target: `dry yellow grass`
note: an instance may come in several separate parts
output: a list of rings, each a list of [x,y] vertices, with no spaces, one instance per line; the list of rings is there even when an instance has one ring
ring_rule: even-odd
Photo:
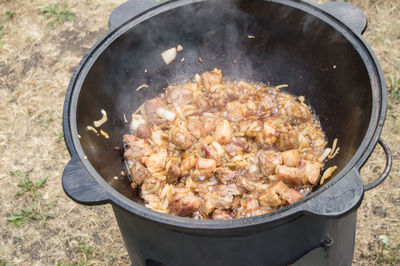
[[[2,207],[0,211],[0,263],[7,262],[19,265],[53,265],[58,261],[64,264],[75,262],[95,265],[130,264],[122,240],[110,206],[88,207],[76,204],[66,197],[60,183],[61,172],[69,159],[64,143],[58,139],[62,131],[61,123],[62,107],[68,83],[73,70],[87,49],[94,43],[96,39],[106,32],[108,14],[124,0],[87,0],[83,1],[69,0],[68,4],[76,15],[73,22],[66,22],[53,29],[39,12],[40,9],[56,2],[56,0],[40,0],[36,1],[20,0],[0,0],[0,16],[13,9],[16,15],[5,25],[4,35],[0,41],[4,45],[0,50],[0,202]],[[379,236],[389,234],[391,239],[391,247],[400,244],[400,227],[399,223],[400,211],[399,148],[400,138],[397,117],[400,113],[400,106],[395,104],[389,112],[383,135],[391,147],[394,155],[394,166],[391,174],[386,182],[371,192],[367,192],[359,213],[354,261],[356,265],[368,265],[376,263],[376,256],[380,249]],[[400,77],[400,21],[398,17],[400,10],[400,0],[354,0],[353,3],[363,9],[369,19],[369,27],[364,36],[371,45],[382,65],[385,75],[392,75]],[[49,221],[45,227],[39,222],[35,221],[22,228],[17,228],[5,219],[15,210],[31,206],[33,200],[29,195],[15,196],[18,191],[18,177],[9,173],[16,170],[28,173],[34,180],[47,176],[47,184],[41,190],[45,204],[58,199],[58,203],[51,211],[57,216]],[[363,179],[367,182],[377,176],[384,165],[383,153],[378,147],[362,171]],[[79,249],[75,246],[82,241],[94,248],[94,255],[88,249]],[[384,251],[383,255],[387,258],[394,255]],[[92,254],[92,258],[85,260],[84,254]]]

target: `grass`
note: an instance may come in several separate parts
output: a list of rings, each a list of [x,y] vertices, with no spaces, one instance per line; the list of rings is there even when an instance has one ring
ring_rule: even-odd
[[[83,241],[79,241],[81,242],[76,242],[72,244],[72,245],[77,256],[81,257],[80,258],[79,262],[65,263],[61,260],[57,260],[55,264],[57,266],[79,266],[88,265],[89,260],[93,259],[96,256],[97,252],[96,252],[94,247],[93,246],[89,246]]]
[[[57,200],[55,200],[48,204],[43,204],[45,203],[41,202],[37,205],[34,205],[30,208],[26,207],[19,210],[14,211],[11,216],[8,217],[8,221],[13,223],[18,227],[22,227],[26,225],[30,220],[39,220],[41,221],[43,226],[46,225],[48,219],[55,218],[55,214],[49,213],[50,209],[57,204]]]
[[[388,91],[388,96],[390,104],[398,104],[400,101],[400,76],[390,75],[388,77],[388,85],[387,83]]]
[[[10,20],[11,20],[15,13],[15,12],[11,10],[12,11],[7,11],[4,15],[1,21],[0,26],[0,39],[2,38],[4,34],[4,30],[6,23]],[[4,46],[2,45],[4,44],[0,42],[0,47]]]
[[[42,194],[37,191],[44,186],[48,178],[48,177],[41,178],[39,179],[35,182],[30,178],[28,173],[22,173],[18,171],[17,170],[17,175],[24,175],[24,177],[20,177],[19,180],[18,187],[23,188],[15,195],[19,196],[25,193],[25,192],[29,192],[33,197],[37,197],[42,198]]]
[[[375,260],[375,264],[378,265],[399,265],[400,263],[400,244],[393,248],[390,248],[390,236],[388,235],[382,235],[378,238],[380,239],[380,245],[381,249],[377,252]]]
[[[73,21],[75,14],[72,10],[70,10],[68,5],[66,1],[64,1],[61,3],[52,4],[44,8],[40,9],[39,13],[43,15],[46,19],[50,20],[49,24],[53,29],[57,27],[57,25],[64,23],[66,21]]]

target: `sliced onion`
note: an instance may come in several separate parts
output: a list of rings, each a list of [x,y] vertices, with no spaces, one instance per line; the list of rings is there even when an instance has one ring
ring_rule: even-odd
[[[217,84],[215,85],[210,88],[210,92],[214,93],[215,91],[226,87],[225,86],[224,84]]]
[[[88,131],[92,131],[97,134],[98,132],[96,129],[91,126],[87,126],[86,128]]]
[[[177,48],[176,48],[178,52],[182,51],[183,50],[183,46],[179,45],[178,44]]]
[[[221,156],[225,153],[224,149],[218,142],[214,141],[211,145],[216,149],[218,155]]]
[[[254,173],[258,171],[258,167],[255,165],[251,165],[249,168],[249,173]]]
[[[107,139],[109,139],[109,137],[108,133],[101,129],[100,130],[100,134],[102,135]]]
[[[163,131],[161,130],[156,130],[158,131],[153,131],[152,134],[152,139],[155,145],[156,144],[157,146],[161,146],[162,144],[162,139]]]
[[[144,119],[140,118],[141,119],[133,120],[132,120],[131,124],[131,128],[135,133],[138,128],[140,126],[147,123],[146,122]]]
[[[327,178],[328,179],[333,173],[337,168],[337,166],[333,166],[329,168],[324,172],[324,173],[321,178],[320,183],[321,186]]]
[[[108,119],[107,114],[105,110],[101,109],[101,114],[102,112],[103,116],[100,120],[96,121],[93,122],[95,127],[97,128],[101,126],[102,125],[107,122]]]
[[[323,162],[328,156],[330,154],[331,150],[330,148],[326,148],[322,154],[319,158],[318,160],[321,162]]]
[[[176,117],[176,114],[161,107],[156,110],[156,114],[162,118],[167,119],[169,121],[174,121]]]
[[[177,54],[177,50],[176,47],[172,47],[174,48],[171,48],[167,50],[162,53],[161,54],[162,57],[164,61],[167,65],[171,63],[172,61],[176,59]]]

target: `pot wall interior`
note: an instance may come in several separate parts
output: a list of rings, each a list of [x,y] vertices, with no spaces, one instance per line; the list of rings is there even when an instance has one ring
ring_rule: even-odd
[[[128,118],[144,101],[160,94],[168,84],[176,84],[192,78],[196,74],[216,68],[221,68],[225,77],[268,83],[272,85],[289,84],[287,91],[296,95],[304,95],[318,116],[331,144],[334,138],[339,138],[340,154],[326,165],[338,165],[338,173],[350,160],[360,145],[365,134],[370,120],[372,107],[371,84],[369,75],[363,61],[351,43],[333,28],[316,17],[295,8],[272,2],[239,0],[241,1],[213,1],[194,3],[167,11],[154,16],[129,29],[110,44],[92,65],[84,79],[80,93],[76,113],[77,127],[83,149],[88,158],[97,171],[110,185],[129,198],[137,199],[127,180],[115,181],[112,177],[117,176],[124,168],[122,150],[114,151],[114,147],[123,147],[122,136],[130,131],[124,120],[124,114]],[[85,129],[101,116],[100,109],[107,110],[109,121],[101,127],[109,134],[110,140]],[[184,48],[175,61],[168,65],[163,62],[160,55],[164,50],[181,44]],[[141,84],[147,84],[151,87],[135,91]],[[248,38],[249,34],[256,38]],[[200,56],[203,62],[198,61]]]

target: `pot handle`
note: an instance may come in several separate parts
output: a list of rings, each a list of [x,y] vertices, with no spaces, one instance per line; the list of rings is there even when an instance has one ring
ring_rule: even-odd
[[[363,197],[364,189],[359,172],[357,168],[353,168],[342,178],[325,190],[318,194],[318,191],[314,192],[315,196],[301,205],[303,212],[319,216],[334,217],[340,217],[356,209],[360,206]]]
[[[64,170],[62,176],[62,185],[65,192],[71,199],[81,204],[88,205],[100,205],[110,202],[108,194],[87,172],[83,167],[80,161],[76,156],[72,156],[71,160],[69,161]]]
[[[372,189],[376,187],[382,183],[387,177],[392,167],[392,155],[391,151],[389,147],[386,143],[382,138],[379,138],[378,142],[383,149],[385,153],[386,157],[386,165],[382,174],[374,181],[366,185],[364,185],[364,190],[367,191]]]
[[[357,34],[362,35],[367,27],[367,19],[365,15],[362,10],[355,6],[347,2],[329,2],[320,6],[324,11],[330,14],[347,25],[351,30]]]
[[[147,10],[159,5],[166,1],[146,0],[131,0],[122,4],[115,9],[113,11],[110,15],[108,23],[110,30],[113,30],[137,15]]]

